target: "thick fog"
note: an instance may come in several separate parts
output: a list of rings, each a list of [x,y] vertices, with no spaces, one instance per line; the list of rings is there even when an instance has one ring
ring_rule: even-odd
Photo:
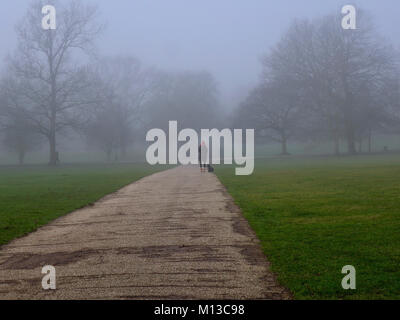
[[[276,42],[294,18],[310,18],[339,11],[344,4],[355,3],[372,13],[380,33],[389,38],[398,46],[400,45],[399,28],[400,2],[396,0],[365,0],[361,1],[315,0],[300,1],[292,0],[269,1],[265,0],[215,0],[122,0],[114,1],[102,0],[84,1],[98,4],[103,19],[107,24],[107,28],[98,42],[99,47],[104,54],[133,54],[145,63],[168,69],[187,70],[207,70],[214,74],[219,84],[223,96],[229,104],[236,104],[238,96],[242,97],[251,86],[255,84],[260,74],[259,58]],[[1,40],[0,57],[5,57],[16,45],[14,27],[24,14],[29,4],[28,0],[19,1],[5,0],[1,2],[0,36]]]
[[[143,160],[146,132],[153,127],[168,129],[168,120],[177,120],[181,126],[199,130],[203,128],[255,128],[257,145],[275,145],[271,153],[289,154],[292,149],[291,143],[301,145],[300,153],[359,153],[400,148],[396,142],[400,131],[399,72],[399,27],[400,3],[396,0],[367,0],[350,3],[336,0],[280,1],[252,0],[147,0],[36,1],[17,1],[6,0],[1,2],[0,37],[0,67],[1,73],[0,96],[0,162],[15,161],[4,154],[15,154],[21,164],[29,154],[40,163],[50,154],[49,164],[57,164],[60,154],[65,162],[82,159],[117,161]],[[43,16],[41,9],[44,4],[55,4],[59,29],[43,31],[39,21]],[[342,6],[353,4],[357,10],[357,29],[348,31],[341,27]],[[268,153],[263,146],[261,155]]]

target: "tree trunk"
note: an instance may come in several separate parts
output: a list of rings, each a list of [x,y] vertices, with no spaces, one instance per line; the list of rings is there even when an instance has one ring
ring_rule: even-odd
[[[50,54],[49,63],[51,79],[51,95],[50,116],[51,114],[50,121],[50,130],[49,139],[50,153],[49,166],[57,166],[56,141],[56,127],[57,121],[56,123],[57,113],[57,87],[56,78],[57,76],[54,64],[53,57],[53,40],[52,33],[50,33]]]
[[[111,158],[112,150],[111,149],[107,149],[106,153],[107,157],[107,162],[110,163],[111,162]]]
[[[20,150],[18,154],[18,157],[19,165],[23,165],[24,164],[25,152],[26,151]]]
[[[287,148],[287,140],[288,139],[284,138],[281,141],[281,146],[282,150],[281,154],[284,155],[288,155]]]
[[[357,153],[356,150],[355,135],[354,130],[351,124],[347,124],[347,132],[346,136],[347,140],[348,152],[350,154],[355,154]]]
[[[334,145],[334,155],[339,156],[340,154],[340,138],[338,121],[336,113],[328,118],[328,125],[332,134]]]
[[[334,135],[334,153],[336,156],[340,155],[339,137],[338,136],[337,132],[335,132]]]
[[[354,154],[358,153],[356,151],[355,143],[353,139],[349,138],[348,139],[348,153],[350,154]]]
[[[55,166],[57,165],[56,148],[56,141],[55,132],[52,132],[49,137],[49,146],[50,150],[49,161],[49,165],[51,166]]]
[[[343,82],[346,95],[345,100],[345,106],[344,104],[345,109],[344,113],[345,123],[345,129],[348,149],[348,153],[351,154],[356,154],[356,148],[354,123],[353,96],[349,90],[348,87],[347,80],[345,75],[343,75],[343,79],[342,80]]]
[[[373,130],[369,129],[368,136],[368,152],[371,153],[372,151],[372,131]]]

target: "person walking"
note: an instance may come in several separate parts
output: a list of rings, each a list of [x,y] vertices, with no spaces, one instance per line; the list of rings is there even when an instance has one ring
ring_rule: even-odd
[[[199,147],[199,157],[200,171],[202,172],[206,172],[206,168],[208,161],[208,149],[205,143],[205,141],[202,141],[201,145]]]

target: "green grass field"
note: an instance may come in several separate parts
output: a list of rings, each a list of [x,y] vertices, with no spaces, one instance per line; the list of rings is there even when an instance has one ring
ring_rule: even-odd
[[[233,167],[217,167],[216,173],[240,207],[261,241],[263,249],[272,265],[272,270],[277,274],[279,282],[290,289],[296,299],[400,299],[400,156],[369,156],[333,158],[280,158],[259,160],[256,164],[254,174],[250,176],[235,176]],[[344,276],[341,271],[344,265],[353,265],[356,269],[357,290],[343,290],[340,282]]]
[[[93,202],[105,195],[111,193],[128,184],[145,176],[166,168],[164,167],[151,167],[144,164],[86,165],[66,165],[55,168],[44,166],[14,167],[8,166],[0,167],[0,245],[4,244],[15,238],[31,232],[52,220],[76,209],[80,208]]]

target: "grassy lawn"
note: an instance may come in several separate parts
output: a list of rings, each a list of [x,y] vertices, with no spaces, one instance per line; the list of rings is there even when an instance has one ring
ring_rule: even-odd
[[[46,166],[14,167],[0,167],[0,245],[4,244],[15,238],[31,232],[50,221],[67,213],[91,203],[105,195],[111,193],[128,184],[145,176],[166,168],[164,167],[153,167],[143,164],[119,164],[117,165],[81,165],[61,166],[57,168],[50,168]]]
[[[296,299],[400,299],[400,156],[369,156],[334,158],[288,158],[260,160],[256,162],[255,171],[252,176],[235,176],[232,167],[219,166],[215,172],[243,211],[250,224],[257,234],[272,265],[272,270],[277,273],[279,282],[290,289]],[[344,276],[340,271],[344,265],[353,265],[357,272],[357,290],[343,290],[340,282]]]

